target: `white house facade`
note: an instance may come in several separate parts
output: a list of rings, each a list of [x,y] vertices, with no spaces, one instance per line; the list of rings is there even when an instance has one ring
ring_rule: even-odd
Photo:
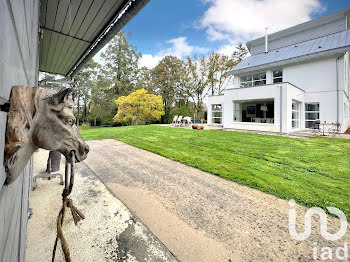
[[[234,88],[225,90],[222,95],[208,97],[208,124],[221,125],[225,128],[266,131],[288,133],[313,128],[317,121],[329,123],[340,123],[342,133],[350,127],[350,83],[349,79],[350,75],[350,8],[342,11],[301,24],[248,42],[247,46],[251,54],[236,66],[232,72],[234,76]]]

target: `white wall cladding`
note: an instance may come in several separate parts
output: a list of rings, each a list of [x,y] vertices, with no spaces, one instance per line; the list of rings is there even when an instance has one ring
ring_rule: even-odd
[[[0,0],[0,20],[1,24],[0,31],[2,38],[0,42],[0,96],[9,100],[12,85],[22,85],[36,86],[38,73],[37,61],[38,49],[38,22],[39,0],[26,1],[20,0]],[[4,166],[0,164],[0,261],[8,262],[17,261],[25,261],[25,253],[28,211],[28,206],[30,187],[32,172],[32,160],[30,160],[22,173],[14,183],[9,186],[4,185],[5,177]],[[0,112],[0,157],[2,164],[4,150],[7,113]]]
[[[339,32],[346,30],[346,21],[345,17],[335,21],[325,24],[300,32],[293,34],[280,38],[273,40],[269,39],[268,46],[268,51],[272,50],[302,42],[310,40],[331,34]],[[261,44],[252,46],[251,54],[253,55],[265,52],[265,44],[263,43]]]
[[[208,124],[212,124],[212,105],[217,104],[221,104],[222,106],[222,125],[224,122],[224,113],[225,115],[224,108],[224,95],[213,95],[215,96],[210,96],[208,97],[207,110],[207,122]]]

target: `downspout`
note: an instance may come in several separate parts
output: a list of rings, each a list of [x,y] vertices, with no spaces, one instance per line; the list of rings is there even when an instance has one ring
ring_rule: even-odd
[[[282,93],[282,84],[280,87],[280,133],[282,133],[282,118],[283,120],[282,111],[283,113],[282,108],[282,98],[283,100]]]
[[[339,123],[339,87],[338,72],[339,74],[338,65],[339,59],[342,57],[344,57],[345,53],[340,56],[336,58],[336,88],[337,104],[337,123]]]

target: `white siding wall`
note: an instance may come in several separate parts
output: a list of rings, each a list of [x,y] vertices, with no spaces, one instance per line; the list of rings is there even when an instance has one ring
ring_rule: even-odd
[[[289,66],[283,68],[283,81],[289,82],[302,89],[306,92],[305,97],[305,102],[316,102],[320,103],[320,120],[330,123],[337,121],[337,115],[339,111],[339,120],[342,124],[342,130],[345,131],[345,129],[349,124],[349,119],[344,117],[344,104],[348,103],[348,99],[346,95],[347,83],[345,76],[350,74],[345,72],[344,58],[342,56],[338,61],[338,80],[336,76],[336,57],[334,57],[316,61],[312,61],[307,63]],[[339,87],[339,107],[337,110],[337,80]]]
[[[39,0],[26,1],[20,0],[0,0],[0,34],[2,38],[0,42],[0,96],[9,100],[12,85],[36,85],[38,73],[37,61],[38,47],[37,41]],[[0,261],[8,262],[17,261],[25,261],[26,234],[27,230],[28,204],[32,171],[32,160],[30,160],[23,172],[14,183],[9,186],[4,185],[5,177],[4,165],[0,164]],[[3,163],[3,159],[7,113],[0,111],[0,155],[1,163]]]

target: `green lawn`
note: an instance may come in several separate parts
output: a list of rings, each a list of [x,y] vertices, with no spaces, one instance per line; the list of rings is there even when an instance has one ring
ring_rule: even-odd
[[[350,140],[323,138],[300,139],[216,130],[207,130],[201,131],[150,125],[146,126],[138,126],[81,130],[84,140],[112,138],[186,164],[253,188],[269,193],[284,199],[294,199],[299,203],[309,207],[316,206],[324,208],[328,206],[334,206],[340,208],[350,219]]]

